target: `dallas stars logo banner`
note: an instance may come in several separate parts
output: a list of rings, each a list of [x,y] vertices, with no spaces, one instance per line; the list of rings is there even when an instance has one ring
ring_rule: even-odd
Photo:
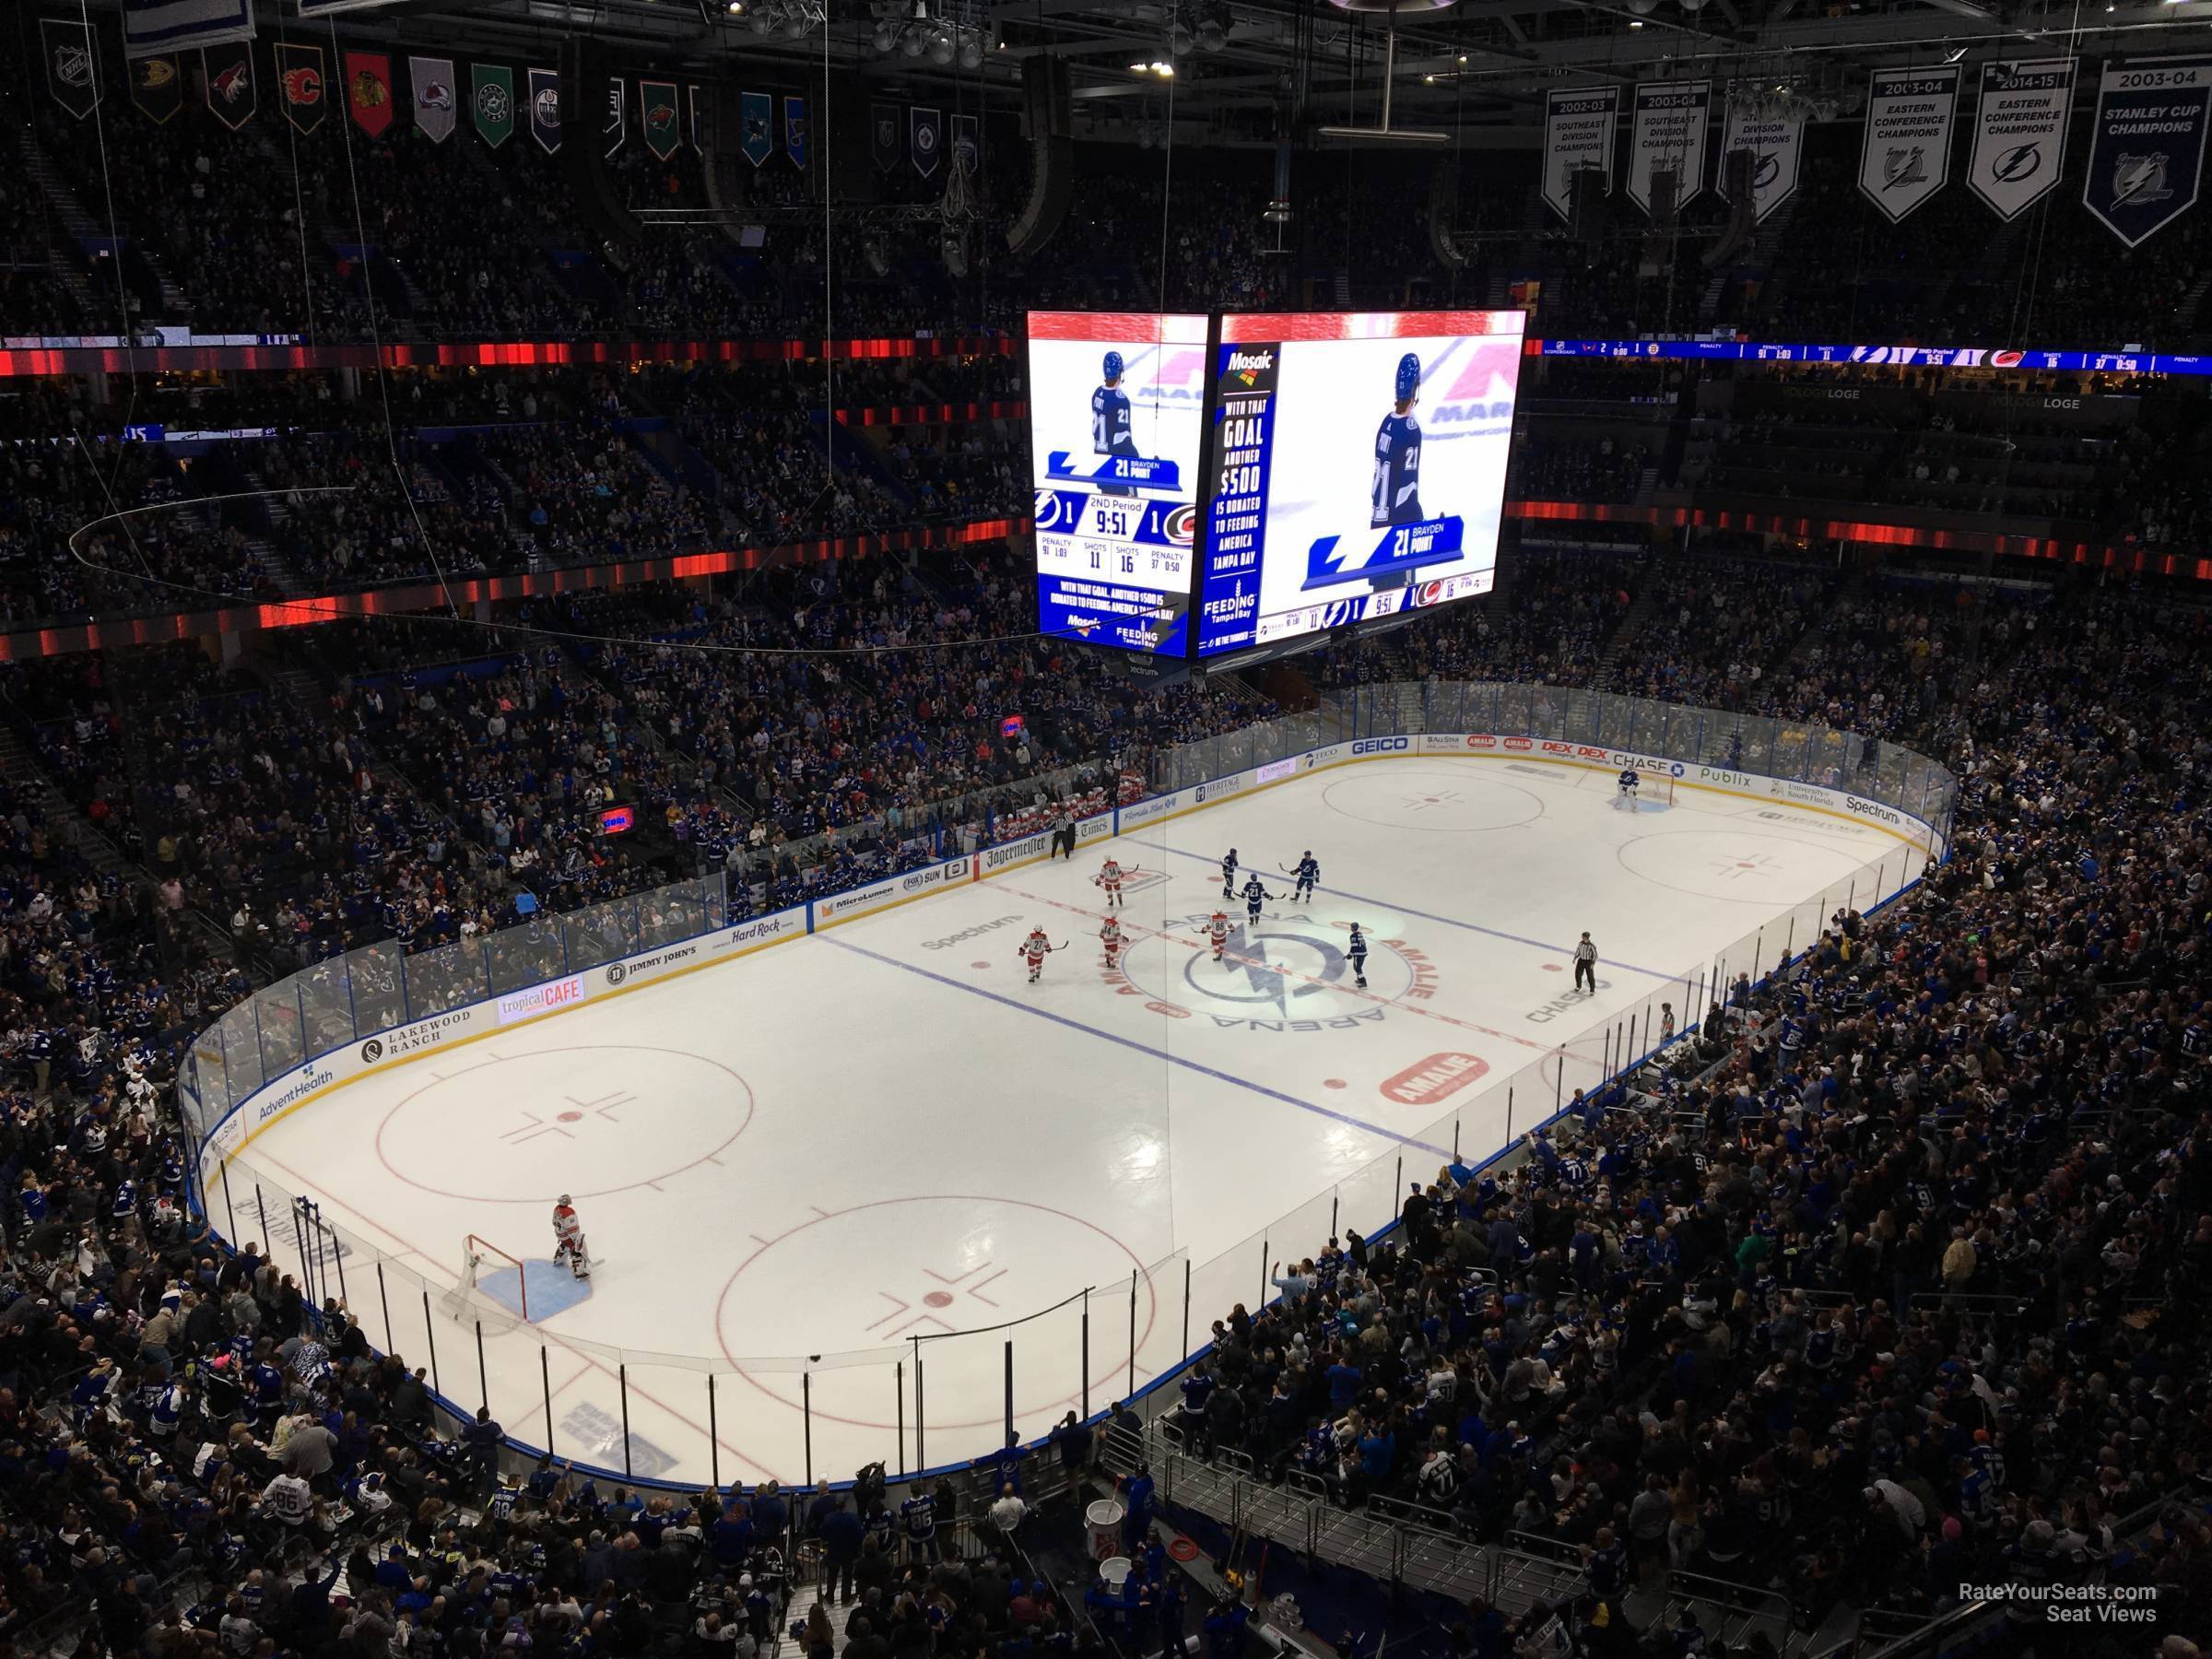
[[[480,64],[472,64],[472,115],[477,130],[489,147],[498,148],[512,136],[515,123],[513,74],[509,66]]]
[[[1960,76],[1957,64],[1924,69],[1875,70],[1870,77],[1859,182],[1859,188],[1894,224],[1932,198],[1947,182],[1948,159]]]
[[[1761,222],[1797,188],[1805,122],[1802,109],[1770,105],[1762,98],[1740,97],[1730,100],[1724,130],[1723,162],[1716,173],[1716,194],[1728,200],[1726,157],[1740,148],[1751,153],[1750,192],[1755,223]]]
[[[277,75],[286,117],[302,134],[312,133],[319,127],[325,110],[325,83],[323,49],[318,46],[280,42],[275,51]]]
[[[540,67],[527,70],[526,78],[529,104],[529,125],[533,138],[547,155],[559,153],[562,140],[559,74],[558,69]]]
[[[764,164],[773,150],[773,100],[771,93],[746,91],[740,97],[740,151],[757,169]]]
[[[132,104],[159,124],[166,124],[182,106],[183,79],[179,61],[174,55],[163,53],[142,56],[129,62]]]
[[[665,161],[675,154],[681,143],[680,112],[677,85],[674,81],[640,80],[641,124],[645,146],[656,159]]]
[[[455,129],[457,115],[454,63],[451,59],[411,56],[408,61],[416,126],[428,139],[441,144],[448,140]]]
[[[2077,65],[2070,59],[1985,63],[1982,69],[1979,104],[1969,175],[1969,188],[2006,221],[2013,218],[2056,186],[2063,170],[2066,128]]]
[[[2108,62],[2103,71],[2084,194],[2084,206],[2127,246],[2136,247],[2194,205],[2199,194],[2212,88],[2212,56]]]
[[[41,41],[49,88],[57,103],[75,119],[82,120],[91,113],[100,101],[100,94],[92,35],[83,20],[47,18],[41,20]]]
[[[205,99],[210,112],[230,130],[240,130],[253,118],[257,107],[257,92],[253,74],[252,49],[241,41],[206,49],[200,53]]]
[[[390,127],[394,112],[391,60],[387,53],[348,50],[343,56],[349,112],[354,119],[371,137],[380,136]]]

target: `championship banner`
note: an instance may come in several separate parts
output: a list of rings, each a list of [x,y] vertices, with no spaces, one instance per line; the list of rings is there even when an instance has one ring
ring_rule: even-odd
[[[1727,156],[1740,148],[1751,152],[1750,193],[1755,224],[1762,221],[1797,188],[1805,117],[1799,109],[1784,112],[1758,99],[1736,99],[1730,101],[1724,131],[1723,159],[1716,172],[1716,194],[1727,200]]]
[[[562,140],[562,129],[559,70],[554,68],[535,67],[525,70],[529,107],[529,126],[532,136],[546,154],[559,153]]]
[[[159,124],[166,124],[182,106],[183,80],[179,59],[165,53],[141,56],[128,62],[132,104]]]
[[[253,76],[252,47],[241,41],[203,50],[201,56],[204,94],[209,112],[229,130],[238,131],[252,119],[257,109],[257,91]]]
[[[1563,219],[1571,218],[1574,173],[1594,169],[1603,174],[1605,194],[1610,194],[1613,184],[1615,137],[1620,96],[1619,87],[1553,89],[1547,94],[1541,194],[1546,204]]]
[[[455,128],[457,113],[454,65],[452,59],[411,56],[408,61],[416,127],[435,144],[448,141]]]
[[[488,146],[497,149],[511,137],[515,123],[513,71],[508,66],[477,63],[472,65],[472,114],[475,126]]]
[[[656,159],[665,161],[675,154],[681,145],[680,112],[677,84],[672,81],[640,80],[641,120],[643,138],[647,147]]]
[[[2194,56],[2107,62],[2102,76],[2083,200],[2085,206],[2126,245],[2134,248],[2193,206],[2198,198],[2212,87],[2212,57]]]
[[[952,147],[956,164],[972,176],[978,171],[980,164],[980,118],[973,115],[955,114],[951,119]]]
[[[1648,215],[1652,209],[1652,179],[1654,172],[1672,169],[1676,175],[1675,206],[1678,208],[1701,194],[1704,180],[1711,97],[1711,81],[1640,83],[1634,88],[1631,140],[1627,192],[1630,200]]]
[[[276,48],[275,59],[284,111],[288,121],[301,134],[312,133],[319,127],[325,109],[325,86],[323,50],[318,46],[279,41]]]
[[[787,95],[783,100],[785,136],[785,148],[794,165],[804,171],[808,164],[808,131],[806,104],[803,97]]]
[[[391,60],[387,53],[349,50],[343,56],[349,112],[371,137],[380,137],[390,126],[394,112]]]
[[[872,104],[871,138],[871,153],[877,171],[888,171],[895,167],[900,157],[898,112],[897,105],[876,101]]]
[[[627,83],[620,76],[609,78],[606,116],[603,124],[604,155],[610,159],[619,151],[627,138],[628,122]]]
[[[2018,61],[1983,64],[1969,178],[1970,188],[2004,220],[2012,219],[2057,185],[2063,170],[2065,137],[2077,66],[2072,59]]]
[[[942,115],[939,108],[910,107],[910,157],[916,171],[925,178],[933,177],[937,169],[941,158]]]
[[[251,0],[123,0],[124,51],[127,61],[158,54],[174,58],[182,51],[253,39],[256,25]],[[182,104],[181,72],[177,106]]]
[[[84,20],[46,18],[41,20],[41,41],[49,88],[58,105],[78,121],[89,115],[100,102],[100,91],[91,33]]]
[[[1859,188],[1894,224],[1928,201],[1947,183],[1948,157],[1960,78],[1960,68],[1955,64],[1923,69],[1877,69],[1870,76],[1859,181]]]
[[[773,150],[773,99],[771,93],[746,91],[741,93],[740,107],[741,154],[757,168],[764,164]]]

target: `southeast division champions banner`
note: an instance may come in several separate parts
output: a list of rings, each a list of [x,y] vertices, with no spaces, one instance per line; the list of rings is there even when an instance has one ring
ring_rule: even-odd
[[[1980,94],[1969,175],[1969,187],[2004,220],[2010,220],[2056,186],[2063,171],[2066,131],[2077,67],[2073,59],[1988,63],[1982,66]]]
[[[1859,182],[1859,188],[1894,224],[1922,206],[1945,186],[1960,76],[1957,64],[1924,69],[1875,70],[1870,76]]]
[[[1574,173],[1594,169],[1603,174],[1605,193],[1610,194],[1613,183],[1615,136],[1621,90],[1617,87],[1599,87],[1567,90],[1554,89],[1547,94],[1542,192],[1544,202],[1563,219],[1571,218]]]
[[[2191,207],[2199,194],[2212,82],[2212,56],[2108,62],[2101,78],[2083,205],[2128,247],[2136,246]]]
[[[1712,83],[1702,81],[1644,83],[1635,86],[1627,194],[1647,215],[1652,211],[1652,182],[1654,172],[1672,170],[1676,174],[1675,205],[1677,208],[1696,197],[1703,190]]]
[[[1798,183],[1805,120],[1803,111],[1755,97],[1731,100],[1724,125],[1722,163],[1716,173],[1716,193],[1727,200],[1727,156],[1739,149],[1751,152],[1750,188],[1754,222],[1760,222],[1794,193]]]

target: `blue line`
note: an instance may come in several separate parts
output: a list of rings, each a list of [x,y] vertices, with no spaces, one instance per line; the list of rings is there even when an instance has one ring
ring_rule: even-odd
[[[918,965],[853,944],[832,934],[825,936],[829,942],[870,959],[921,976],[959,991],[978,995],[1006,1006],[1172,1064],[1216,1080],[1331,1120],[1399,1145],[1415,1147],[1450,1159],[1450,1150],[1395,1134],[1381,1127],[1112,1032],[923,968]]]
[[[1550,952],[1571,954],[1570,948],[1453,918],[1413,909],[1408,906],[1317,884],[1317,890],[1328,892],[1358,902],[1374,905],[1385,911],[1395,911],[1444,925],[1465,929]],[[1663,972],[1614,959],[1601,959],[1601,966],[1620,968],[1670,983],[1686,982],[1682,974]],[[1161,850],[1218,867],[1222,860],[1213,855],[1198,854],[1161,843]],[[1129,834],[1141,835],[1141,827]]]

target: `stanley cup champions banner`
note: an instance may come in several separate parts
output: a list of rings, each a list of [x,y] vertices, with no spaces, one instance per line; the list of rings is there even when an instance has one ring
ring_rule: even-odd
[[[1922,206],[1947,183],[1948,157],[1960,77],[1959,65],[1949,65],[1924,69],[1875,70],[1870,77],[1858,187],[1894,224]]]
[[[1674,203],[1678,207],[1697,196],[1703,190],[1712,83],[1701,81],[1641,83],[1635,87],[1627,194],[1631,201],[1649,215],[1652,209],[1652,180],[1654,172],[1671,171],[1676,174]]]
[[[1553,89],[1547,96],[1542,184],[1543,200],[1563,219],[1571,218],[1574,173],[1587,169],[1601,171],[1606,194],[1610,194],[1613,182],[1615,136],[1620,93],[1619,87],[1597,87],[1575,89]]]
[[[2083,199],[2088,210],[2130,247],[2136,246],[2191,207],[2198,198],[2206,134],[2208,103],[2212,103],[2212,57],[2194,56],[2107,62],[2101,80]]]
[[[1724,132],[1723,159],[1716,174],[1716,193],[1727,200],[1727,156],[1739,149],[1751,153],[1750,189],[1754,223],[1761,222],[1796,191],[1805,123],[1801,107],[1786,106],[1759,98],[1736,98],[1730,100]]]
[[[2065,137],[2077,65],[2072,59],[1987,63],[1982,66],[1980,91],[1968,186],[2004,220],[2011,220],[2054,187],[2063,171]]]

